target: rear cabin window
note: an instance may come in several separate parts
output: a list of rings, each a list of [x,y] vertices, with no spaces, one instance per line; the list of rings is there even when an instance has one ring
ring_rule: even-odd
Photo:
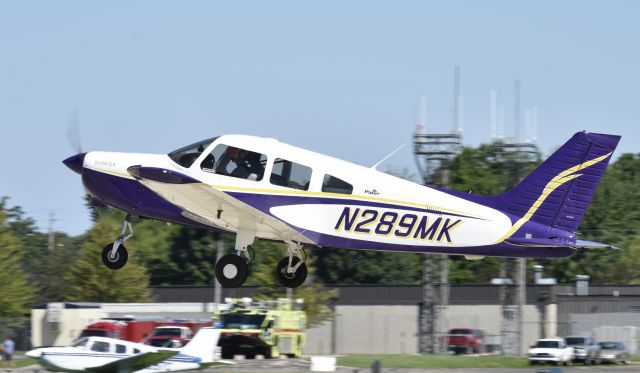
[[[283,159],[277,158],[274,163],[270,179],[271,184],[305,191],[309,189],[309,184],[311,179],[312,169],[309,167]]]
[[[323,181],[322,188],[322,192],[334,193],[345,194],[352,194],[353,190],[353,186],[350,184],[336,177],[326,174],[325,175]]]
[[[126,345],[116,344],[116,351],[114,352],[122,354],[126,353]]]
[[[231,146],[221,144],[216,146],[210,154],[205,157],[200,166],[203,171],[210,172],[222,175],[251,180],[255,181],[259,181],[263,178],[267,159],[266,155],[248,150]]]

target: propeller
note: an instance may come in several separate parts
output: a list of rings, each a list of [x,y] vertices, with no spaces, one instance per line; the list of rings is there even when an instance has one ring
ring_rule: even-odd
[[[69,143],[75,152],[77,154],[82,153],[82,149],[81,138],[79,128],[78,112],[77,109],[74,109],[69,120],[66,133]]]

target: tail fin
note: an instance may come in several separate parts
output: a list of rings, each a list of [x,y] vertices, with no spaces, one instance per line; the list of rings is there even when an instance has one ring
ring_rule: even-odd
[[[213,357],[220,335],[221,330],[213,328],[207,327],[205,328],[201,328],[190,342],[179,350],[181,354],[200,358],[202,363],[209,363],[213,361]]]
[[[620,140],[620,136],[582,132],[578,132],[514,188],[498,197],[500,208],[509,213],[522,217],[514,226],[514,232],[523,224],[529,220],[570,232],[576,232],[584,216],[599,182],[611,158],[612,153]]]

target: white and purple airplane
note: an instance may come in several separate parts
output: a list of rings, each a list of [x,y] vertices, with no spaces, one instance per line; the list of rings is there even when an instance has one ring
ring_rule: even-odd
[[[38,360],[39,364],[51,371],[77,373],[83,372],[92,373],[155,373],[199,369],[205,367],[234,364],[223,360],[213,360],[221,329],[209,328],[201,328],[187,345],[179,349],[162,349],[143,344],[111,338],[95,336],[82,338],[69,346],[63,347],[49,347],[37,348],[27,352],[27,356]]]
[[[212,230],[236,233],[235,254],[224,255],[216,264],[215,276],[224,287],[236,287],[245,283],[254,254],[250,245],[258,238],[287,243],[289,255],[281,260],[276,269],[276,275],[282,285],[295,288],[304,282],[307,274],[304,246],[351,249],[462,255],[469,259],[480,259],[485,256],[540,258],[562,258],[570,256],[580,247],[612,247],[607,245],[575,239],[577,230],[620,137],[612,135],[578,132],[514,188],[500,195],[484,196],[420,185],[376,170],[282,143],[274,139],[237,135],[225,135],[196,143],[167,154],[147,154],[100,152],[81,153],[66,159],[63,163],[82,176],[83,184],[92,198],[127,214],[120,237],[103,249],[102,260],[107,267],[117,269],[125,265],[128,255],[123,243],[132,236],[130,217],[137,216]]]

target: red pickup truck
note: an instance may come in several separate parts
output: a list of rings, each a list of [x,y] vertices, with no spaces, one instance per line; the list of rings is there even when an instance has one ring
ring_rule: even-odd
[[[447,338],[448,351],[452,351],[456,354],[467,353],[467,354],[476,353],[482,353],[484,349],[483,347],[484,341],[484,331],[480,329],[459,328],[449,330]]]

